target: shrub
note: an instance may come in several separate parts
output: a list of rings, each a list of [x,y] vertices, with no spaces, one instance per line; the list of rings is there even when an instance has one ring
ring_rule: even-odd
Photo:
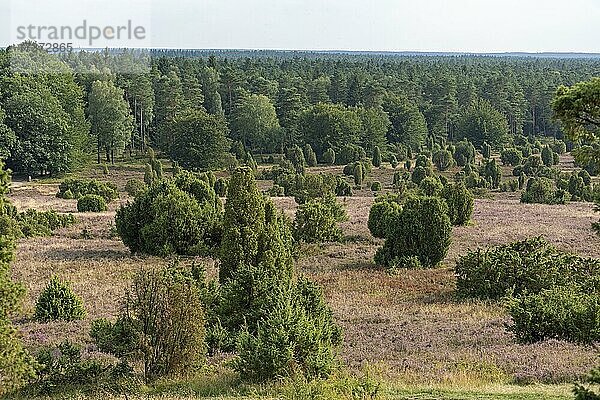
[[[448,207],[448,214],[452,225],[459,226],[466,225],[470,221],[474,208],[474,198],[472,193],[467,189],[463,183],[449,183],[444,186],[440,196],[445,200]]]
[[[410,160],[406,160],[404,166],[404,168],[407,170],[405,171],[410,171],[412,167],[412,164]]]
[[[226,204],[223,242],[221,246],[219,275],[221,296],[219,301],[218,310],[221,322],[230,335],[237,337],[238,358],[234,361],[234,367],[244,379],[260,381],[289,376],[299,372],[310,377],[326,376],[335,364],[335,358],[341,339],[340,329],[334,324],[331,311],[327,306],[318,287],[302,278],[295,278],[293,271],[293,240],[288,220],[269,200],[260,195],[253,176],[247,170],[241,169],[232,174],[229,197]]]
[[[382,187],[381,182],[377,181],[373,181],[371,184],[371,191],[376,192],[381,191],[382,189]]]
[[[525,293],[538,293],[542,290],[566,284],[576,284],[588,290],[597,290],[600,280],[596,277],[600,269],[600,260],[580,258],[558,250],[542,238],[535,238],[527,240],[470,252],[459,258],[456,264],[455,271],[457,278],[457,293],[464,298],[492,299],[496,300],[508,295],[519,296]]]
[[[353,194],[351,185],[345,180],[342,178],[338,176],[336,180],[336,186],[335,190],[336,196],[352,196]]]
[[[72,214],[58,214],[55,210],[42,211],[38,211],[34,209],[28,209],[26,212],[18,213],[14,216],[20,236],[26,237],[49,236],[57,229],[69,226],[75,223],[77,218]]]
[[[526,189],[521,196],[521,203],[553,204],[564,204],[569,200],[569,196],[567,192],[561,189],[557,189],[554,182],[550,179],[542,177],[537,178],[531,178],[528,180]]]
[[[449,169],[454,165],[454,161],[453,156],[451,152],[447,150],[440,150],[433,154],[432,160],[438,171],[445,171]]]
[[[77,204],[77,208],[78,212],[103,212],[107,211],[107,207],[105,199],[103,197],[96,195],[85,195],[78,200]]]
[[[346,164],[352,163],[358,161],[366,159],[366,154],[365,150],[361,147],[353,144],[347,144],[340,150],[336,157],[337,159],[337,163],[341,165]]]
[[[219,178],[215,180],[214,186],[214,190],[217,196],[222,197],[226,197],[227,195],[228,181],[224,178]]]
[[[274,197],[281,197],[285,196],[285,188],[276,184],[275,184],[269,189],[268,194],[269,196]]]
[[[363,168],[361,163],[359,163],[355,166],[354,171],[354,182],[356,187],[360,188],[362,185],[364,176],[363,175]]]
[[[492,150],[491,145],[486,142],[483,142],[482,149],[482,155],[484,158],[489,160],[491,157],[491,152]]]
[[[516,166],[522,164],[523,156],[521,151],[515,148],[510,148],[502,151],[501,154],[501,160],[503,165]]]
[[[184,255],[207,254],[219,244],[222,219],[222,205],[216,194],[206,181],[191,173],[185,172],[172,179],[164,180],[153,186],[133,201],[117,210],[116,219],[116,228],[125,245],[134,253],[142,253],[163,256],[175,254]]]
[[[463,167],[468,164],[473,164],[475,161],[475,149],[473,145],[469,142],[464,139],[456,144],[453,156],[458,166]]]
[[[294,226],[294,235],[297,240],[301,240],[308,243],[329,242],[335,242],[343,239],[343,232],[337,224],[348,219],[344,209],[337,201],[333,194],[329,194],[320,199],[314,199],[300,206],[297,211]]]
[[[385,216],[384,219],[389,225],[385,233],[385,245],[376,252],[375,263],[389,268],[402,267],[410,257],[417,257],[423,267],[435,267],[444,259],[450,244],[450,236],[452,228],[448,214],[448,207],[442,199],[434,197],[409,197],[403,205],[401,213],[394,210],[390,216]]]
[[[331,148],[329,148],[329,149],[325,151],[323,155],[323,159],[324,163],[330,165],[334,165],[336,161],[336,155],[335,151]]]
[[[49,283],[40,295],[36,303],[35,316],[36,320],[44,322],[61,320],[66,321],[80,320],[84,318],[86,313],[81,299],[73,292],[69,283],[62,281],[57,277],[53,276]]]
[[[502,172],[501,168],[497,164],[495,158],[490,160],[486,161],[484,165],[480,168],[480,176],[486,180],[492,188],[498,188],[501,182]]]
[[[373,165],[374,166],[378,168],[381,166],[382,162],[382,157],[380,148],[377,146],[375,146],[374,150],[372,163]]]
[[[439,196],[443,190],[443,186],[439,179],[435,177],[427,177],[421,181],[418,188],[422,191],[425,196]]]
[[[129,196],[134,197],[138,196],[139,195],[145,191],[148,187],[145,182],[139,179],[134,178],[128,180],[125,187],[125,191],[127,192]]]
[[[36,361],[38,365],[37,376],[32,388],[28,388],[28,393],[33,388],[36,395],[46,395],[63,390],[68,386],[77,385],[84,386],[97,385],[104,381],[109,382],[114,371],[113,366],[101,360],[89,357],[89,353],[84,359],[81,345],[68,341],[64,341],[56,346],[42,348],[36,356]]]
[[[306,164],[306,159],[305,161],[304,153],[301,148],[297,145],[287,150],[286,156],[293,166],[296,172],[296,173],[300,174],[304,173],[304,169]]]
[[[65,179],[60,185],[57,195],[60,198],[71,197],[75,199],[79,199],[87,195],[95,195],[103,197],[106,202],[109,203],[118,198],[118,191],[116,185],[110,182],[101,182],[94,180]],[[72,193],[67,194],[68,190]]]
[[[416,166],[418,167],[415,167],[412,173],[411,178],[412,182],[418,185],[427,177],[430,176],[427,169],[421,166]]]
[[[238,340],[238,357],[234,362],[234,369],[239,372],[243,379],[260,382],[299,374],[309,379],[326,377],[332,372],[336,365],[337,350],[342,340],[341,329],[334,324],[332,313],[324,300],[321,289],[313,283],[302,277],[292,285],[292,290],[282,291],[276,296],[278,299],[268,315],[259,325],[256,334],[244,329]]]
[[[154,183],[158,181],[158,176],[157,178],[156,173],[153,169],[151,164],[147,164],[145,165],[144,176],[144,181],[146,185],[150,186],[154,184]]]
[[[553,166],[554,164],[553,152],[549,146],[545,146],[542,150],[541,155],[543,164],[548,167]]]
[[[600,299],[597,293],[590,293],[582,292],[578,288],[569,286],[556,286],[536,293],[528,294],[509,300],[508,309],[513,324],[508,327],[509,331],[513,332],[519,341],[528,343],[542,341],[548,339],[555,339],[588,344],[600,341]]]
[[[317,165],[317,158],[315,153],[313,149],[310,144],[306,143],[304,150],[304,154],[306,162],[309,167],[316,167]]]
[[[551,145],[551,149],[556,153],[559,155],[566,153],[567,149],[565,142],[564,142],[561,140],[557,140]]]
[[[386,196],[380,196],[375,201],[369,212],[368,227],[372,235],[377,238],[384,239],[386,238],[388,227],[389,229],[392,218],[401,212],[401,207],[397,201]]]
[[[125,298],[119,319],[114,324],[104,320],[97,321],[93,324],[91,335],[101,350],[109,352],[120,358],[125,362],[142,362],[144,377],[148,381],[161,377],[189,372],[201,365],[205,357],[205,334],[203,306],[201,302],[197,284],[190,272],[178,269],[177,266],[169,266],[159,270],[141,271],[135,275],[132,285]]]

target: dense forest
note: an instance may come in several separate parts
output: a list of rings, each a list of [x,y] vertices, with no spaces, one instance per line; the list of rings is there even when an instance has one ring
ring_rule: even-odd
[[[560,85],[571,85],[599,74],[600,60],[474,56],[418,56],[269,52],[244,53],[234,52],[153,51],[148,54],[103,52],[95,53],[71,53],[59,59],[28,43],[0,52],[0,152],[14,173],[24,175],[61,174],[93,160],[109,163],[120,157],[143,154],[151,147],[187,168],[200,170],[231,165],[248,154],[282,153],[292,146],[310,144],[320,162],[329,148],[336,152],[339,165],[353,161],[352,153],[370,156],[379,147],[385,160],[393,156],[400,160],[425,147],[467,139],[479,148],[486,142],[499,150],[520,135],[562,138],[563,134],[552,117],[551,100]]]

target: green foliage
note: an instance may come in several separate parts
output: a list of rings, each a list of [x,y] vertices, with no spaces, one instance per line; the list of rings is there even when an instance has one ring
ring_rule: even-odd
[[[453,156],[451,152],[447,150],[439,150],[432,155],[432,160],[438,171],[445,171],[451,168],[454,164],[454,160]]]
[[[9,319],[18,309],[25,291],[23,286],[14,282],[11,278],[10,264],[14,256],[16,230],[14,220],[3,212],[0,216],[0,350],[0,397],[11,390],[19,387],[34,375],[33,362],[28,352],[23,347],[20,341],[16,330]],[[6,210],[9,204],[5,196],[9,189],[10,183],[10,176],[0,161],[0,210]]]
[[[140,271],[135,275],[132,285],[126,295],[119,319],[114,324],[104,320],[97,321],[93,324],[91,335],[100,349],[111,353],[120,358],[125,362],[141,362],[145,379],[151,381],[161,377],[189,373],[201,366],[204,361],[206,349],[204,341],[206,332],[203,307],[197,283],[190,272],[178,269],[176,265],[156,270]]]
[[[336,155],[335,151],[331,148],[330,148],[326,150],[323,155],[323,159],[324,163],[330,165],[334,165],[336,161]]]
[[[131,203],[124,205],[117,211],[116,218],[117,230],[125,245],[134,253],[142,253],[163,256],[175,254],[192,255],[209,253],[219,244],[222,219],[222,205],[213,188],[199,176],[189,172],[183,172],[174,178],[161,181],[139,196]]]
[[[231,126],[233,139],[242,142],[246,148],[253,150],[257,148],[262,148],[268,151],[274,150],[280,146],[282,141],[280,135],[280,127],[275,108],[271,100],[267,96],[259,94],[253,94],[248,96],[243,97],[236,106],[231,115]]]
[[[97,195],[89,194],[80,198],[77,203],[77,208],[78,212],[103,212],[107,211],[107,206],[106,202],[104,198]]]
[[[382,157],[380,148],[377,145],[374,149],[373,156],[372,165],[378,168],[381,166],[382,162]]]
[[[32,385],[28,388],[28,393],[34,393],[40,395],[46,395],[62,391],[71,386],[91,386],[96,385],[103,381],[109,382],[116,371],[112,366],[100,360],[92,358],[87,354],[84,355],[82,346],[67,340],[60,343],[56,346],[42,348],[36,356],[36,361],[38,365],[36,378]]]
[[[151,164],[147,164],[145,165],[144,176],[144,183],[148,186],[152,186],[155,182],[159,181],[155,171],[152,168]]]
[[[392,218],[401,212],[401,205],[396,201],[396,198],[390,198],[386,196],[378,196],[369,212],[368,227],[372,235],[377,238],[384,239],[386,238],[388,229],[389,229]]]
[[[410,100],[405,96],[388,95],[385,99],[383,106],[385,111],[389,114],[391,125],[388,135],[390,142],[394,143],[398,142],[413,150],[418,150],[425,142],[428,131],[427,122],[417,103]]]
[[[101,154],[104,154],[107,162],[114,162],[115,153],[120,154],[123,152],[131,137],[134,128],[133,123],[133,117],[126,102],[123,89],[116,87],[112,81],[97,81],[93,83],[88,99],[88,111],[91,127],[91,133],[94,138],[97,145],[98,162],[100,162]]]
[[[430,171],[425,168],[421,166],[418,166],[414,168],[414,169],[411,176],[412,182],[418,185],[426,178],[431,175]]]
[[[455,148],[453,156],[458,166],[463,167],[469,164],[474,164],[475,160],[476,153],[475,148],[468,140],[463,140],[455,144]]]
[[[557,189],[554,182],[550,179],[542,177],[537,178],[531,178],[528,180],[526,190],[521,194],[521,203],[553,204],[564,204],[569,200],[570,196],[565,190]]]
[[[295,145],[287,151],[286,156],[291,163],[295,170],[299,174],[303,174],[306,163],[304,153],[299,146]]]
[[[444,187],[438,178],[434,177],[426,177],[420,182],[419,187],[422,193],[426,196],[431,196],[435,197],[440,195]]]
[[[588,344],[596,342],[600,339],[600,298],[597,293],[584,292],[576,287],[564,286],[557,286],[548,289],[544,289],[537,293],[525,294],[519,297],[510,299],[508,306],[508,310],[513,322],[508,328],[516,337],[519,341],[528,343],[541,341],[549,339],[555,339]]]
[[[463,183],[449,183],[444,186],[440,196],[445,200],[448,206],[449,217],[452,225],[457,226],[467,225],[471,218],[474,208],[474,198],[472,193],[467,189]]]
[[[501,160],[504,165],[516,166],[521,164],[523,159],[523,155],[521,151],[515,148],[511,148],[501,151]]]
[[[315,153],[310,144],[306,144],[304,150],[304,154],[306,162],[309,167],[316,167],[317,165],[317,158]]]
[[[296,213],[296,217],[294,223],[294,236],[296,240],[309,243],[332,242],[341,241],[343,238],[343,233],[338,223],[347,220],[347,215],[342,205],[338,203],[334,195],[330,193],[319,199],[314,199],[300,205]]]
[[[555,165],[554,163],[554,159],[553,152],[549,146],[545,146],[542,150],[541,155],[543,164],[548,167]]]
[[[75,223],[77,218],[72,214],[58,214],[55,210],[39,211],[33,209],[29,209],[26,211],[21,213],[17,213],[14,217],[17,223],[17,227],[19,232],[19,236],[27,237],[46,236],[51,236],[55,230],[69,226]]]
[[[49,283],[40,295],[37,301],[35,309],[35,319],[42,322],[55,321],[59,320],[66,321],[80,320],[85,317],[86,312],[81,298],[74,293],[69,282],[61,281],[57,276],[53,276]]]
[[[221,197],[225,197],[227,196],[228,182],[225,178],[219,178],[215,180],[214,187],[215,192],[217,196]]]
[[[127,192],[129,196],[134,197],[136,197],[140,195],[148,189],[148,185],[143,181],[139,179],[135,178],[133,178],[128,180],[125,187],[125,191]]]
[[[436,266],[444,259],[450,244],[450,236],[452,228],[448,214],[448,207],[443,199],[433,197],[410,197],[405,200],[400,211],[395,207],[390,208],[392,213],[379,218],[387,223],[388,227],[385,231],[385,245],[377,251],[375,258],[377,264],[388,268],[403,267],[413,257],[419,258],[420,265],[426,268]],[[379,233],[380,229],[376,229],[375,233]]]
[[[190,170],[203,170],[224,167],[231,141],[227,138],[228,131],[227,124],[223,116],[209,114],[201,110],[190,110],[178,114],[170,125],[170,134],[172,138],[172,145],[170,149],[170,154],[173,161],[177,161],[183,168]]]
[[[362,186],[364,174],[363,173],[363,167],[361,163],[358,163],[355,167],[353,172],[354,176],[354,180],[355,186],[359,188]]]
[[[285,196],[285,188],[276,184],[274,184],[268,192],[268,195],[271,197],[281,197]]]
[[[374,192],[378,192],[382,190],[382,186],[381,182],[377,181],[373,181],[371,184],[371,191]]]
[[[107,204],[118,198],[118,190],[116,185],[111,182],[104,182],[92,180],[66,179],[59,185],[59,190],[56,196],[60,198],[71,197],[77,200],[87,195],[95,195],[103,197]]]
[[[486,142],[493,147],[500,147],[506,140],[509,129],[507,121],[501,113],[490,103],[486,100],[479,100],[463,112],[458,121],[457,126],[457,137],[460,139],[467,139],[476,146],[481,147]]]
[[[542,238],[536,238],[527,240],[470,252],[460,258],[457,262],[455,269],[457,280],[457,293],[464,298],[473,298],[498,300],[508,295],[519,296],[526,293],[534,294],[546,289],[569,284],[576,284],[585,289],[595,291],[599,286],[597,275],[600,270],[600,261],[592,259],[586,259],[563,252],[558,250]]]
[[[346,144],[336,153],[338,154],[336,164],[350,164],[366,160],[366,154],[365,150],[361,147],[357,145],[351,144]]]
[[[482,146],[482,155],[486,160],[491,158],[491,155],[492,149],[491,145],[486,142],[484,142]]]
[[[495,159],[492,159],[485,162],[485,163],[481,168],[479,172],[480,176],[486,180],[489,184],[491,188],[498,188],[500,184],[502,175],[502,171],[499,165],[498,166]]]

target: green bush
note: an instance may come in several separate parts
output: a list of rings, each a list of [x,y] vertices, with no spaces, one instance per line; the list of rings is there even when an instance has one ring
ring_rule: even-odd
[[[567,149],[565,142],[564,142],[561,140],[556,140],[551,146],[553,152],[559,155],[566,153]]]
[[[382,187],[381,182],[377,181],[373,181],[371,184],[371,191],[376,192],[378,192],[382,190]]]
[[[568,284],[576,284],[584,289],[594,291],[600,288],[600,281],[599,277],[600,265],[600,260],[581,258],[558,250],[542,238],[535,238],[509,244],[472,251],[459,258],[456,264],[455,271],[457,279],[457,293],[464,298],[473,298],[498,300],[508,295],[519,296],[526,293],[536,294],[545,289]]]
[[[270,201],[261,196],[251,172],[240,168],[232,175],[229,195],[225,208],[224,233],[220,256],[219,280],[221,284],[218,311],[222,325],[232,337],[237,337],[238,356],[234,363],[234,368],[243,379],[261,381],[289,376],[300,373],[309,377],[326,376],[332,371],[341,339],[341,332],[333,321],[331,310],[327,306],[318,287],[302,278],[296,278],[293,269],[293,240],[288,220]]]
[[[502,176],[502,171],[499,165],[498,166],[495,159],[490,159],[492,160],[487,160],[481,168],[479,172],[480,176],[486,180],[492,189],[498,188],[500,184]]]
[[[445,171],[449,169],[454,166],[454,160],[453,156],[451,152],[447,150],[440,150],[433,154],[432,160],[438,171]]]
[[[336,186],[335,190],[336,196],[345,197],[349,197],[353,195],[352,188],[350,184],[344,179],[343,178],[338,176],[336,180]]]
[[[466,165],[474,163],[476,154],[475,147],[471,143],[466,140],[462,140],[456,144],[453,156],[458,166],[463,167]]]
[[[214,187],[215,192],[217,196],[222,197],[226,197],[227,195],[228,181],[224,178],[219,178],[215,180]]]
[[[513,332],[519,341],[528,343],[541,341],[549,339],[555,339],[588,344],[600,341],[600,298],[597,293],[582,292],[577,287],[567,286],[558,286],[542,290],[538,293],[527,294],[511,299],[508,304],[508,310],[513,322],[508,328],[509,331]]]
[[[337,223],[347,220],[346,212],[338,202],[333,194],[329,194],[320,199],[314,199],[304,204],[300,205],[297,211],[294,226],[294,235],[296,239],[309,243],[330,242],[342,241],[343,237],[343,233]]]
[[[141,362],[146,381],[151,381],[161,377],[189,373],[201,366],[206,357],[204,314],[197,283],[189,271],[181,270],[172,265],[159,270],[140,271],[135,276],[130,290],[126,294],[119,319],[114,324],[104,320],[97,321],[93,324],[91,335],[101,350],[109,352],[120,358],[125,362]]]
[[[431,176],[427,169],[421,166],[416,166],[418,167],[415,167],[412,173],[411,178],[412,182],[418,185],[423,181],[426,177]]]
[[[107,211],[107,205],[105,200],[103,197],[96,195],[86,195],[78,199],[77,208],[78,212],[103,212]]]
[[[14,216],[20,235],[24,237],[51,236],[55,230],[69,226],[77,222],[74,214],[60,214],[53,210],[41,211],[33,209],[29,209],[24,212],[18,213]]]
[[[482,149],[482,155],[484,159],[489,160],[491,157],[492,148],[491,145],[486,142],[483,142]]]
[[[197,175],[188,172],[184,172],[171,179],[163,180],[136,198],[133,202],[121,207],[116,213],[116,228],[125,245],[134,253],[142,253],[163,256],[175,254],[184,255],[208,254],[219,245],[222,220],[222,205],[215,192],[209,184]]]
[[[390,227],[392,218],[401,212],[401,207],[398,201],[387,196],[380,196],[375,201],[369,212],[368,227],[372,235],[377,238],[384,239],[386,238],[388,228]]]
[[[502,151],[501,154],[501,160],[503,165],[507,165],[515,167],[521,164],[523,159],[523,155],[521,151],[515,148],[510,148]]]
[[[118,190],[115,184],[111,182],[102,182],[94,180],[65,179],[59,186],[59,192],[57,193],[57,197],[62,198],[72,197],[74,199],[79,199],[87,195],[95,195],[103,197],[107,204],[118,198]]]
[[[463,183],[449,183],[444,186],[440,196],[445,200],[448,207],[448,214],[452,225],[459,226],[466,225],[470,221],[474,208],[474,195],[467,189]]]
[[[328,150],[324,152],[323,156],[323,160],[325,164],[332,165],[334,165],[336,161],[336,155],[335,151],[331,148],[328,149]]]
[[[355,166],[354,171],[354,180],[355,186],[359,188],[362,186],[363,180],[364,177],[362,163],[361,165],[360,163]]]
[[[332,313],[324,300],[321,288],[301,276],[294,284],[291,290],[283,291],[276,296],[278,299],[268,315],[259,325],[255,334],[245,329],[238,338],[238,357],[234,362],[234,369],[238,371],[243,379],[260,382],[299,374],[309,379],[327,377],[337,365],[336,360],[337,352],[342,340],[341,329],[334,323]]]
[[[424,268],[435,267],[444,259],[450,244],[450,236],[452,228],[448,214],[448,207],[443,199],[435,197],[408,197],[402,206],[402,211],[398,212],[392,208],[392,214],[383,218],[389,225],[385,232],[385,242],[383,248],[379,249],[375,257],[375,262],[387,268],[402,267],[410,257],[417,257]]]
[[[317,165],[317,158],[315,153],[310,144],[306,144],[304,150],[304,154],[306,161],[307,165],[310,167],[316,167]]]
[[[378,168],[381,166],[382,162],[382,156],[380,148],[377,146],[375,146],[374,150],[372,163],[373,165],[374,166]]]
[[[281,197],[285,196],[285,188],[276,184],[275,184],[269,189],[268,194],[271,197]]]
[[[419,187],[422,193],[426,196],[439,196],[443,190],[443,186],[439,179],[435,177],[426,177],[420,182]]]
[[[66,340],[55,346],[42,348],[36,356],[36,361],[38,365],[37,377],[27,389],[27,393],[41,396],[60,392],[70,386],[98,386],[103,383],[109,384],[113,380],[117,366],[110,365],[104,360],[92,358],[88,353],[84,356],[81,345]]]
[[[526,189],[521,196],[521,203],[552,204],[564,204],[569,201],[570,195],[565,190],[557,189],[553,180],[542,177],[532,178],[528,180]]]
[[[134,197],[138,196],[139,195],[145,191],[148,187],[145,182],[139,179],[135,178],[128,180],[125,187],[125,191],[127,192],[129,196]]]
[[[62,281],[57,277],[53,276],[50,281],[37,300],[35,311],[35,316],[36,320],[44,322],[61,320],[64,321],[81,320],[85,317],[86,313],[82,300],[73,292],[69,283]]]

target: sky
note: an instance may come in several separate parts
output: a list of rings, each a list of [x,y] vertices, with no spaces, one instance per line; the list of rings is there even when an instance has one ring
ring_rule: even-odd
[[[236,49],[399,51],[489,52],[600,52],[600,0],[385,0],[109,0],[54,0],[50,2],[35,0],[0,0],[0,45],[15,41],[18,26],[79,26],[84,19],[91,25],[100,27],[125,25],[130,20],[134,26],[143,26],[146,34],[144,40],[118,42],[123,46],[169,48]],[[115,43],[100,38],[93,44],[100,47]]]

